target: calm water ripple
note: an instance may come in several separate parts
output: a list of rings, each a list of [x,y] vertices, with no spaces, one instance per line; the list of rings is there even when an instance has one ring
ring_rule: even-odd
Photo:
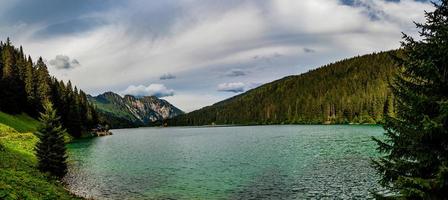
[[[65,179],[71,191],[81,196],[98,199],[362,199],[371,198],[370,191],[379,190],[378,178],[370,165],[370,158],[378,155],[375,150],[375,145],[369,137],[382,135],[383,129],[378,126],[300,126],[257,126],[235,127],[199,128],[146,128],[113,130],[114,135],[86,140],[79,140],[69,145],[70,161],[70,171]]]

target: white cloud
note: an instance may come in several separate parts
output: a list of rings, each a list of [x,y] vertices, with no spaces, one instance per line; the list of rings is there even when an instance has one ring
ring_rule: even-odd
[[[295,0],[283,0],[279,1],[273,0],[269,3],[271,9],[269,13],[272,21],[271,24],[286,31],[299,32],[310,34],[336,34],[344,32],[356,31],[364,26],[366,17],[361,14],[360,10],[346,5],[342,5],[339,0],[303,0],[299,1]]]
[[[224,99],[224,97],[218,97],[215,95],[206,94],[202,93],[188,93],[184,94],[177,94],[174,96],[164,97],[165,101],[166,100],[180,109],[185,112],[190,112],[201,108],[205,106],[210,105]]]
[[[140,85],[136,86],[134,85],[130,85],[127,89],[122,92],[122,94],[126,95],[127,94],[137,96],[152,96],[161,97],[172,96],[174,95],[174,91],[173,89],[169,89],[165,86],[162,84],[151,84],[147,86]]]
[[[67,56],[63,55],[57,55],[54,59],[50,60],[49,63],[50,65],[55,67],[57,69],[71,69],[80,66],[80,65],[79,61],[75,59],[71,59]]]
[[[245,84],[241,82],[233,82],[231,83],[222,83],[218,85],[218,91],[227,92],[231,92],[235,93],[244,92],[245,90]]]

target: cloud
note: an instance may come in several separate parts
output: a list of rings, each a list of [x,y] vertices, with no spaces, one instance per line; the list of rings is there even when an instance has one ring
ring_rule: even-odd
[[[190,93],[184,94],[178,93],[174,96],[165,97],[164,99],[168,101],[172,104],[184,111],[186,112],[190,112],[203,107],[203,106],[210,105],[219,101],[223,99],[209,93],[205,93],[201,92],[203,93]]]
[[[99,27],[103,25],[104,22],[101,21],[101,19],[93,18],[81,18],[79,19],[74,19],[49,25],[39,30],[35,33],[34,32],[34,37],[37,39],[43,39],[60,36],[66,36],[72,34],[83,34],[88,31],[94,30]]]
[[[77,1],[41,0],[37,3],[33,1],[5,0],[0,8],[0,37],[12,36],[14,44],[23,45],[26,52],[35,58],[41,56],[49,60],[62,52],[82,62],[82,66],[72,70],[57,70],[56,66],[49,69],[51,74],[63,80],[68,80],[89,93],[96,94],[109,90],[120,91],[135,83],[152,83],[165,79],[161,75],[168,72],[175,72],[177,78],[169,81],[169,88],[176,88],[176,95],[169,98],[175,101],[179,94],[186,96],[209,94],[206,98],[220,100],[231,97],[233,92],[219,92],[216,87],[222,83],[239,82],[246,84],[240,91],[248,90],[252,81],[266,83],[288,75],[302,73],[325,64],[356,55],[399,48],[402,32],[415,36],[418,34],[412,21],[420,22],[424,20],[424,10],[433,11],[432,5],[428,2],[409,0],[293,0],[265,0],[261,1],[233,0],[224,1],[216,0],[184,0],[150,1],[135,0],[121,1],[112,0],[102,1],[89,0]],[[207,101],[185,101],[185,105],[191,102],[191,107],[202,107]],[[229,77],[236,77],[239,79],[229,81]],[[46,5],[39,9],[35,9],[37,5]]]
[[[307,53],[315,53],[316,51],[314,49],[308,48],[303,48],[304,52]]]
[[[229,77],[235,77],[242,76],[246,76],[248,72],[244,70],[240,69],[230,69],[232,70],[228,71],[225,75]]]
[[[163,74],[162,77],[161,75],[159,79],[162,80],[176,79],[176,75],[175,77],[174,75],[170,73],[165,73],[167,74]]]
[[[127,89],[122,92],[122,94],[127,95],[132,95],[141,97],[142,96],[155,96],[160,98],[161,97],[173,96],[174,94],[174,90],[172,89],[168,89],[165,85],[161,84],[151,84],[147,86],[141,85],[136,86],[134,85],[130,85]]]
[[[80,66],[80,65],[79,61],[75,59],[71,59],[67,56],[63,55],[57,55],[54,59],[50,60],[49,63],[50,65],[55,67],[57,69],[72,69],[76,67]]]
[[[235,93],[244,92],[245,90],[245,84],[241,82],[233,82],[231,83],[222,83],[218,85],[218,91],[225,92],[231,92]]]

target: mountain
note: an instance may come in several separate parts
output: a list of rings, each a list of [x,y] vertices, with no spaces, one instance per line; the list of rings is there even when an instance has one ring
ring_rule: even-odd
[[[400,53],[399,51],[390,51],[360,56],[330,64],[324,66],[300,75],[289,76],[261,86],[236,96],[209,106],[174,118],[168,121],[170,125],[198,125],[221,124],[317,124],[370,123],[382,123],[384,113],[394,113],[394,99],[388,86],[388,81],[396,70],[393,57]]]
[[[109,123],[113,128],[126,127],[147,126],[176,116],[184,113],[182,111],[165,100],[153,96],[137,97],[131,95],[127,95],[123,97],[113,92],[107,92],[95,97],[89,96],[88,99],[93,105],[95,105],[99,114],[100,118]]]

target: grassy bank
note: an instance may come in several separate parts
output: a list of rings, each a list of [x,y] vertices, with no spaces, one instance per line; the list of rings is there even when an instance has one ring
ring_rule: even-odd
[[[79,199],[69,194],[61,183],[57,181],[49,179],[35,168],[37,161],[33,150],[34,146],[37,141],[37,137],[32,133],[37,127],[39,123],[31,117],[24,115],[13,116],[0,112],[0,199],[10,200],[17,199]]]

